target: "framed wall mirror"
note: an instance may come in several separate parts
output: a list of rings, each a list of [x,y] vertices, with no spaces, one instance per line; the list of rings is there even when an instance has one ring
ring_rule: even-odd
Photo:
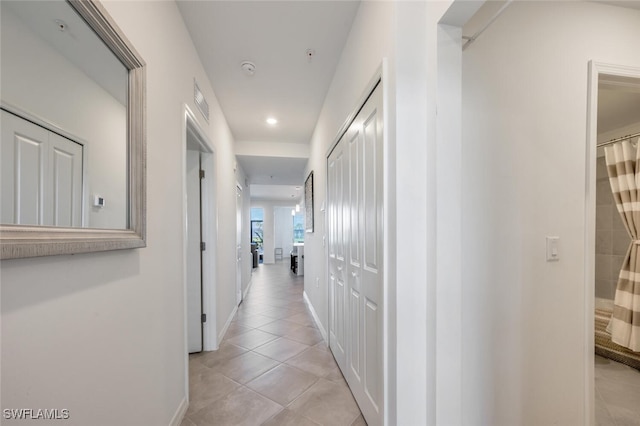
[[[144,247],[146,235],[146,182],[145,63],[98,0],[49,0],[21,2],[0,1],[1,32],[0,67],[1,129],[0,154],[0,259],[6,259],[91,252]]]

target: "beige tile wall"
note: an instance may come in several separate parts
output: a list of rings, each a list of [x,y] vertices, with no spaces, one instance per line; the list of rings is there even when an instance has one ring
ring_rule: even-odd
[[[599,157],[597,161],[596,186],[596,263],[595,274],[596,278],[595,289],[595,297],[613,299],[617,282],[619,271],[630,243],[630,239],[617,210],[611,191],[604,157]]]

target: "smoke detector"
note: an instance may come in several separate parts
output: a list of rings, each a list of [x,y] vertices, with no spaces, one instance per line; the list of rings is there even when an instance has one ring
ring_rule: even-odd
[[[253,76],[255,72],[256,67],[255,64],[249,61],[245,61],[241,63],[241,68],[244,73],[249,76]]]
[[[315,49],[310,48],[305,51],[305,56],[306,56],[308,61],[311,62],[314,57],[316,53]]]
[[[54,21],[58,30],[61,32],[65,32],[66,31],[68,26],[67,25],[63,20],[59,19],[55,19]]]

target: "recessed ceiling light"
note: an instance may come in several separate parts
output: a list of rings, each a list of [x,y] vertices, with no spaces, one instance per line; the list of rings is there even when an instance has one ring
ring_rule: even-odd
[[[270,117],[266,119],[267,124],[272,125],[274,125],[278,123],[278,120],[272,117]]]

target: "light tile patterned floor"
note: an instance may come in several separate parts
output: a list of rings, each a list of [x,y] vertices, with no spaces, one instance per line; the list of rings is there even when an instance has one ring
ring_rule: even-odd
[[[640,426],[640,371],[600,356],[596,355],[595,360],[595,390],[596,412],[596,425],[601,426]]]
[[[289,269],[287,261],[271,265],[262,265],[254,270],[250,292],[241,305],[223,340],[218,351],[190,355],[189,365],[190,405],[181,426],[293,425],[297,426],[314,425],[339,426],[366,425],[357,405],[303,300],[303,278],[294,276]]]

